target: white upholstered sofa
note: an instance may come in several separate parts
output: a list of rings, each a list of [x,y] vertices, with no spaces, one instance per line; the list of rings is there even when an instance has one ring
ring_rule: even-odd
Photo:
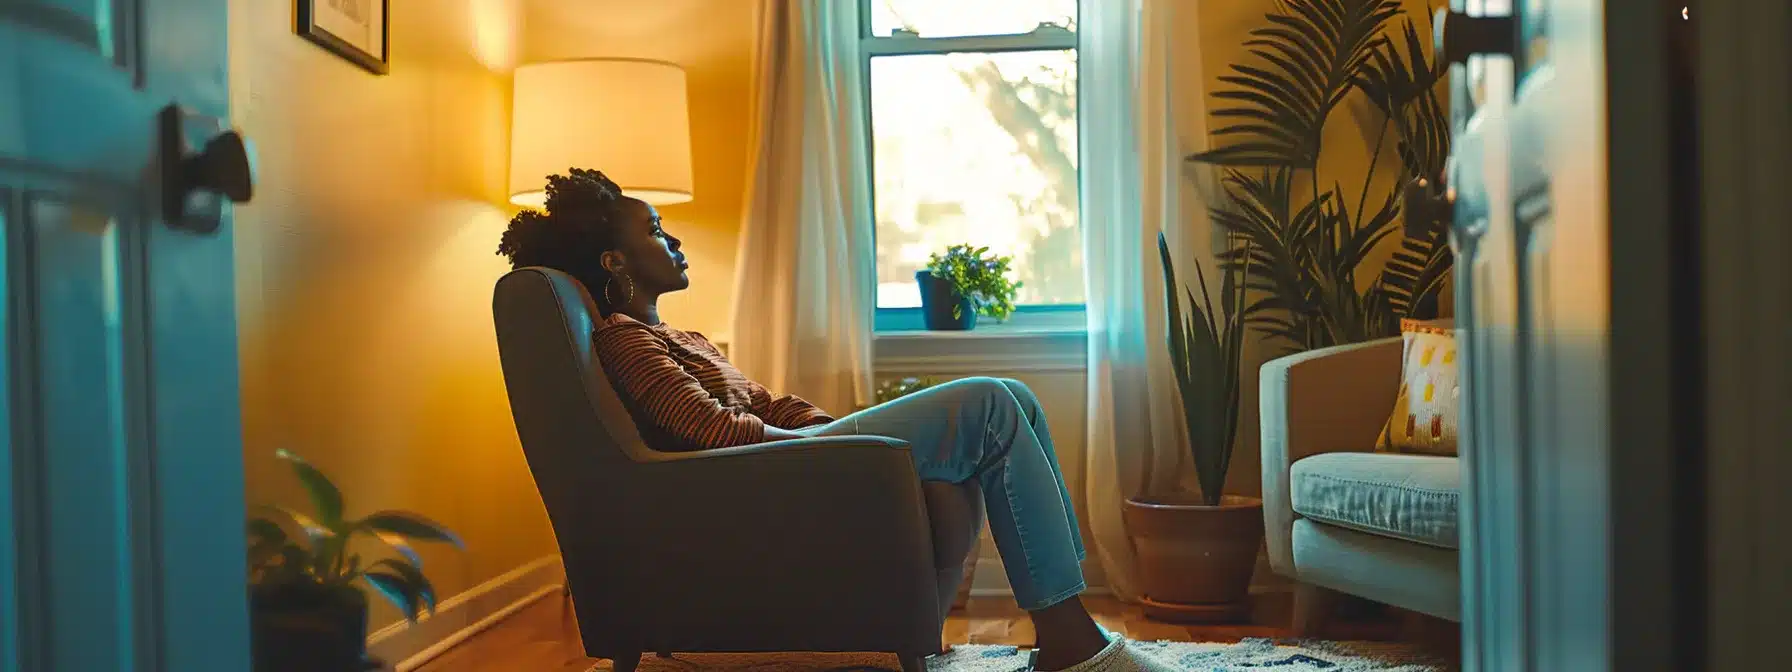
[[[1329,348],[1284,357],[1265,364],[1260,370],[1261,447],[1266,538],[1272,569],[1302,584],[1295,615],[1296,630],[1305,630],[1324,601],[1312,598],[1329,589],[1454,621],[1461,620],[1458,560],[1459,473],[1458,458],[1374,452],[1375,442],[1394,405],[1401,373],[1402,340],[1395,338]]]

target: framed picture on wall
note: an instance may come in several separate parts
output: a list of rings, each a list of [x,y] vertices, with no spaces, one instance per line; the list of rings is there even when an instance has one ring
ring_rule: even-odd
[[[296,31],[305,38],[373,73],[383,75],[389,72],[388,0],[296,0]]]

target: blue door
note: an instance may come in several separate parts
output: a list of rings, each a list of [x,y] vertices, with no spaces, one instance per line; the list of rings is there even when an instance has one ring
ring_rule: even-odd
[[[248,669],[241,447],[229,201],[247,200],[251,178],[244,144],[227,130],[227,0],[0,0],[0,246],[7,305],[0,315],[5,387],[0,389],[0,672],[107,672],[117,670],[235,671]]]

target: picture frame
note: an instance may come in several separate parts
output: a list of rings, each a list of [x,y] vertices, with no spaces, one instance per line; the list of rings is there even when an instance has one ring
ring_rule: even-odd
[[[304,38],[376,75],[389,74],[389,0],[295,0],[295,31]]]

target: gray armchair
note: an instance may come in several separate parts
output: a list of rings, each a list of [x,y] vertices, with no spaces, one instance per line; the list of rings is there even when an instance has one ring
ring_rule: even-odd
[[[635,669],[642,652],[876,651],[898,654],[905,670],[923,670],[921,658],[939,650],[942,618],[941,585],[956,588],[960,571],[937,570],[923,494],[905,443],[880,437],[838,437],[774,442],[720,450],[668,454],[647,448],[621,400],[610,385],[591,345],[594,306],[578,281],[557,271],[527,267],[508,273],[495,286],[494,315],[502,366],[513,415],[528,463],[556,533],[586,655],[612,659],[618,672]]]
[[[1399,337],[1320,349],[1283,357],[1264,364],[1260,371],[1261,454],[1266,540],[1272,569],[1298,581],[1294,623],[1297,636],[1310,636],[1325,610],[1327,590],[1347,593],[1453,621],[1460,621],[1460,590],[1458,546],[1459,460],[1455,457],[1374,452],[1375,443],[1398,395],[1404,341]]]

